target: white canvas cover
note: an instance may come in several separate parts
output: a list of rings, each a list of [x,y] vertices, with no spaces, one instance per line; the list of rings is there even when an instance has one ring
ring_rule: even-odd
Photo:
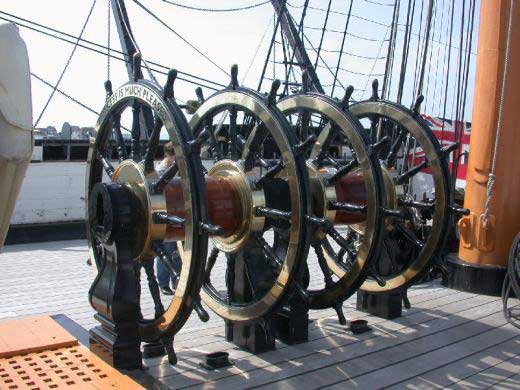
[[[0,28],[0,250],[3,245],[17,197],[32,153],[33,144],[31,86],[29,62],[26,46],[15,25],[10,23],[1,23]]]

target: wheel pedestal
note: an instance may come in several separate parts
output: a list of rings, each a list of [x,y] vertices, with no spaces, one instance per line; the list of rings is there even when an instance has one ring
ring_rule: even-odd
[[[293,297],[289,305],[283,307],[274,317],[274,324],[276,331],[276,338],[288,345],[298,344],[308,341],[308,328],[309,318],[308,311],[299,297]]]
[[[230,256],[234,257],[229,263],[226,281],[228,288],[228,294],[237,301],[247,301],[252,299],[253,295],[262,290],[262,285],[268,281],[270,277],[265,266],[265,261],[259,257],[262,255],[260,248],[253,246]],[[226,339],[232,342],[239,347],[256,354],[276,349],[275,348],[275,334],[273,321],[264,319],[261,323],[243,324],[230,321],[226,321]],[[254,269],[259,271],[254,275],[248,275],[245,264],[246,260],[250,265],[250,269]]]
[[[389,294],[373,294],[360,290],[357,293],[357,298],[356,309],[359,311],[365,312],[375,316],[387,319],[392,319],[400,317],[402,314],[403,299],[401,293]]]
[[[133,259],[130,240],[132,236],[128,230],[133,223],[133,216],[131,211],[135,205],[130,193],[123,186],[114,183],[107,185],[100,183],[92,190],[89,205],[89,218],[100,240],[104,242],[106,256],[99,273],[89,292],[89,299],[92,306],[97,312],[95,318],[101,323],[89,332],[90,349],[114,368],[121,369],[137,369],[142,367],[139,332],[138,328],[139,314],[139,304],[137,286],[135,279]]]

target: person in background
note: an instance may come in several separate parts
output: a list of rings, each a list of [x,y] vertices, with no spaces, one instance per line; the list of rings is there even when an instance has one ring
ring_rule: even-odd
[[[174,294],[170,285],[172,278],[168,270],[162,261],[157,256],[156,260],[157,270],[157,279],[160,290],[164,295],[172,295]],[[156,170],[159,175],[161,175],[171,166],[175,163],[175,155],[172,142],[169,142],[164,145],[164,159],[157,165]],[[180,273],[181,264],[181,260],[177,250],[176,242],[164,242],[164,249],[167,255],[171,257],[176,270]]]

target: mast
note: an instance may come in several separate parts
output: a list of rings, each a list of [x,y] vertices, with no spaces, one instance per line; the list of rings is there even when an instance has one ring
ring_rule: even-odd
[[[125,5],[124,0],[111,0],[112,8],[118,33],[120,40],[122,51],[125,56],[125,61],[129,77],[129,79],[133,79],[133,62],[132,60],[133,56],[138,50],[135,44],[135,40],[132,33]]]
[[[287,39],[293,51],[298,63],[302,70],[307,72],[310,82],[310,89],[315,92],[324,93],[324,90],[317,75],[316,71],[312,63],[298,34],[298,30],[288,12],[284,0],[270,0],[280,21],[280,25],[283,33]]]
[[[520,8],[514,6],[513,0],[482,0],[481,5],[474,104],[464,207],[471,209],[471,214],[460,219],[458,224],[461,236],[458,256],[448,258],[448,286],[462,290],[499,295],[506,269],[509,250],[515,236],[520,230],[520,179],[520,160],[517,155],[520,142],[520,133],[518,129],[518,107],[520,100],[520,76],[516,71],[520,66]],[[510,53],[506,62],[506,48]]]

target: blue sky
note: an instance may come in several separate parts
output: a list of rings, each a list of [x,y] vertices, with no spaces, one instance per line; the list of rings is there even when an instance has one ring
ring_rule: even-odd
[[[211,58],[216,63],[227,70],[235,63],[239,65],[239,78],[245,85],[256,88],[273,29],[274,13],[272,6],[268,4],[247,11],[228,13],[213,13],[192,11],[176,7],[159,0],[139,0],[167,23]],[[126,0],[133,31],[145,58],[225,84],[229,83],[228,76],[163,27],[157,23],[131,0]],[[388,36],[393,7],[393,0],[354,0],[348,33],[372,39],[368,41],[349,36],[344,49],[353,55],[344,55],[340,67],[359,73],[378,74],[384,72],[384,60],[370,60],[353,56],[378,57],[386,56],[386,42],[381,42]],[[24,0],[3,0],[1,10],[77,35],[92,4],[92,0],[48,0],[44,2]],[[107,77],[107,58],[79,48],[74,55],[68,70],[60,85],[61,89],[95,109],[100,110],[104,101],[103,83]],[[52,83],[57,80],[73,46],[21,28],[22,36],[27,43],[32,71]],[[442,88],[445,72],[442,68],[446,53],[448,8],[449,0],[437,0],[437,13],[434,42],[431,47],[430,76],[424,109],[427,114],[439,115],[443,92]],[[64,120],[83,126],[93,125],[97,117],[58,94],[53,99],[39,125],[60,125]],[[84,38],[103,44],[107,42],[107,0],[98,0],[84,34]],[[403,104],[410,105],[413,98],[413,85],[415,61],[420,23],[414,23],[410,52],[410,66],[406,76]],[[352,84],[359,91],[353,96],[357,99],[369,97],[360,90],[370,86],[371,77],[340,71],[340,82],[345,85]],[[48,87],[33,78],[33,109],[35,119],[51,91]],[[190,5],[205,7],[222,8],[253,4],[255,0],[233,1],[193,0]],[[115,87],[128,79],[123,64],[113,59],[111,63],[111,78]],[[448,106],[453,106],[458,50],[453,47]],[[466,112],[466,119],[470,121],[473,98],[474,66],[476,56],[472,54]],[[341,43],[341,33],[326,32],[322,47],[326,50],[338,50]],[[194,85],[179,81],[176,85],[176,96],[183,100],[194,99]],[[325,14],[318,10],[309,10],[305,25],[309,27],[322,27]],[[345,15],[333,13],[329,15],[328,29],[343,31],[346,19]],[[456,0],[454,46],[458,46],[461,0]],[[331,10],[346,13],[351,0],[333,0]],[[304,0],[291,0],[289,9],[298,21]],[[395,64],[400,63],[404,28],[401,24],[398,34]],[[308,28],[305,33],[314,46],[318,47],[321,31]],[[322,57],[331,67],[336,65],[337,53],[322,52]],[[323,84],[331,84],[331,76],[326,68],[317,68]],[[477,0],[473,53],[477,50],[479,0]],[[112,19],[111,41],[114,48],[120,49],[117,33]],[[329,0],[310,0],[310,6],[317,8],[326,8]],[[405,21],[407,0],[402,0],[401,23]],[[419,17],[419,8],[422,0],[416,0],[416,22]],[[315,58],[314,52],[308,47],[311,60]],[[281,50],[279,46],[275,54],[281,59]],[[340,87],[334,94],[340,96],[343,92]],[[389,97],[395,101],[395,91]],[[165,77],[157,75],[161,83]],[[274,73],[270,65],[269,76]],[[278,68],[276,76],[282,76]]]

